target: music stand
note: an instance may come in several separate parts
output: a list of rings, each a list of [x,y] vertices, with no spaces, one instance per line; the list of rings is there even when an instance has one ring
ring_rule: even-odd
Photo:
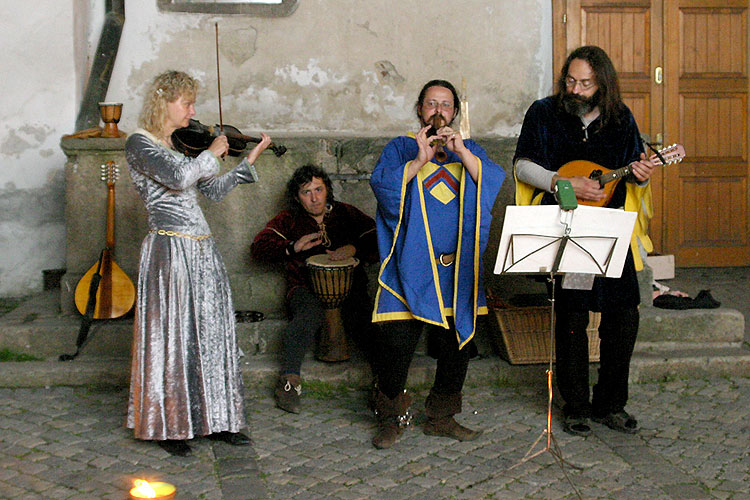
[[[580,469],[564,460],[551,430],[553,392],[552,388],[555,324],[555,279],[558,274],[579,278],[583,275],[589,276],[590,280],[575,279],[570,285],[563,281],[562,288],[577,288],[590,289],[594,277],[603,276],[616,278],[621,276],[637,214],[620,210],[583,206],[564,211],[557,205],[540,206],[507,206],[506,213],[495,268],[495,274],[517,273],[543,275],[548,275],[551,283],[549,357],[547,373],[548,398],[546,427],[519,463],[513,465],[511,469],[546,452],[550,452],[558,463],[575,491],[580,495],[565,471],[564,464]],[[533,451],[545,436],[546,447],[535,452]]]

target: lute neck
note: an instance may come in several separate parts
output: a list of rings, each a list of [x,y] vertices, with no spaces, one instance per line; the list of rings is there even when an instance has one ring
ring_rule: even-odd
[[[107,208],[106,231],[106,246],[112,254],[114,253],[115,241],[115,190],[114,183],[108,184]]]
[[[620,179],[630,174],[632,170],[629,165],[624,167],[614,170],[600,176],[599,181],[602,186],[612,181]]]

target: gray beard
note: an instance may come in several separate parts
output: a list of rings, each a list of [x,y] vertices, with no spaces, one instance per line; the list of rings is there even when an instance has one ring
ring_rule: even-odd
[[[594,110],[598,104],[598,93],[588,98],[582,98],[573,94],[564,94],[562,100],[563,107],[567,113],[575,116],[582,117]]]

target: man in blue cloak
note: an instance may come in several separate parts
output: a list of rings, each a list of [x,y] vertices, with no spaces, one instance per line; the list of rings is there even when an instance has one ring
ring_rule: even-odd
[[[417,133],[395,138],[385,147],[371,177],[371,185],[378,202],[376,223],[381,264],[373,321],[382,322],[379,357],[374,363],[377,390],[373,402],[380,429],[372,441],[376,448],[390,448],[409,422],[411,398],[405,390],[409,367],[425,325],[436,345],[437,368],[434,383],[427,398],[425,434],[449,437],[463,441],[474,439],[481,433],[459,425],[453,416],[461,411],[462,390],[470,356],[469,344],[475,334],[478,314],[488,314],[483,283],[482,255],[487,244],[491,220],[491,210],[505,176],[504,170],[490,159],[480,146],[450,126],[459,113],[460,101],[454,86],[448,81],[432,80],[423,87],[416,104],[416,111],[422,127]]]

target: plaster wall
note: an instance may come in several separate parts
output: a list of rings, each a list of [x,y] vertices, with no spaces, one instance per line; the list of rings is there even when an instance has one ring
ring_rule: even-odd
[[[301,0],[291,17],[277,18],[160,12],[156,0],[126,0],[124,29],[106,100],[124,102],[121,131],[134,131],[145,85],[156,74],[167,69],[183,69],[204,82],[195,117],[208,125],[218,122],[215,38],[215,22],[219,27],[223,120],[252,135],[263,129],[279,139],[303,138],[307,154],[299,161],[317,161],[327,168],[349,163],[338,161],[328,148],[346,139],[387,138],[416,128],[413,105],[421,85],[431,78],[445,78],[460,86],[465,78],[474,138],[506,140],[517,136],[525,109],[533,100],[551,91],[551,9],[549,0],[492,1],[480,0],[422,2],[397,0]],[[10,0],[0,0],[5,17],[0,21],[4,50],[0,58],[6,71],[3,84],[0,135],[0,296],[20,296],[42,289],[42,270],[66,267],[65,184],[66,158],[60,147],[60,136],[72,132],[105,12],[100,0],[35,0],[34,9]],[[271,216],[279,207],[277,197],[286,179],[274,173],[261,181],[267,185],[255,192],[261,217]],[[244,257],[248,249],[227,247],[224,260]],[[344,188],[367,193],[366,182]],[[87,188],[99,196],[103,186],[94,182]],[[90,217],[104,219],[98,208],[91,207]],[[372,214],[375,204],[362,201]],[[316,137],[333,140],[316,144]]]
[[[40,0],[34,4],[1,0],[0,9],[3,13],[0,33],[3,49],[0,53],[0,65],[3,69],[0,115],[0,296],[20,296],[42,288],[42,269],[65,267],[64,182],[62,172],[64,157],[59,146],[60,135],[69,131],[75,118],[77,102],[77,76],[80,72],[74,58],[74,2],[60,2],[56,0]]]
[[[360,136],[392,135],[414,127],[413,103],[422,84],[432,78],[446,78],[459,86],[464,78],[472,105],[472,125],[479,135],[513,136],[519,132],[522,115],[532,100],[549,92],[551,56],[551,8],[547,0],[498,1],[476,0],[431,2],[428,9],[423,2],[395,0],[368,1],[302,0],[292,16],[280,18],[259,18],[159,12],[155,0],[127,0],[124,32],[107,100],[125,102],[124,127],[133,129],[143,89],[154,75],[166,69],[185,69],[205,83],[197,107],[198,119],[212,123],[218,120],[215,38],[215,24],[219,23],[219,37],[223,120],[249,130],[269,130],[282,133],[353,134]]]

